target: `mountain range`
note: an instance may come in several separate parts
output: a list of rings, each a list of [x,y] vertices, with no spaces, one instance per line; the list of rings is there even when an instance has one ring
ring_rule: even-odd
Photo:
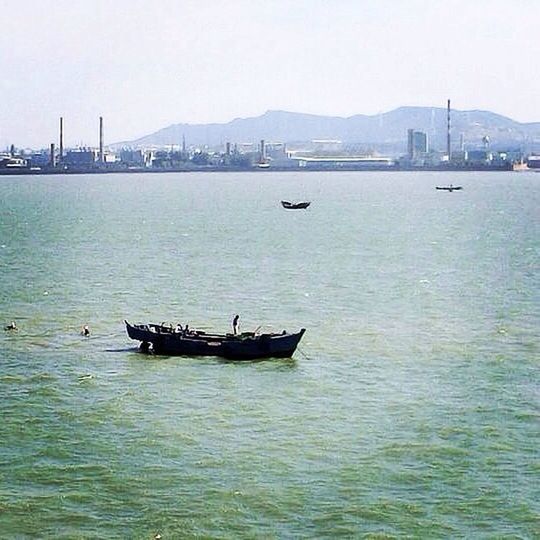
[[[238,118],[227,123],[195,124],[174,124],[135,140],[116,143],[113,147],[127,147],[175,145],[181,144],[184,137],[188,146],[215,146],[230,143],[258,142],[261,138],[271,142],[283,142],[290,143],[324,139],[339,140],[347,144],[379,145],[388,148],[405,149],[407,141],[407,130],[411,128],[427,132],[431,148],[446,149],[447,112],[445,108],[403,106],[391,111],[374,115],[356,115],[344,118],[274,110],[270,110],[258,117]],[[462,133],[466,145],[479,146],[485,136],[489,136],[492,146],[501,148],[536,147],[540,145],[540,122],[522,123],[492,112],[479,110],[462,111],[452,109],[451,114],[451,132],[453,145],[457,146]]]

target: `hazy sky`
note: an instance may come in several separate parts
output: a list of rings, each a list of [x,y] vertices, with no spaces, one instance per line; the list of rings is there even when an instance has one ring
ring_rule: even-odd
[[[174,123],[226,122],[236,117],[256,116],[271,108],[339,116],[380,113],[402,105],[444,106],[449,96],[457,109],[488,109],[521,121],[540,121],[540,78],[536,72],[540,51],[540,0],[84,0],[0,0],[0,145],[41,146],[57,140],[58,116],[65,116],[66,145],[97,145],[98,115],[104,115],[106,143],[135,138]]]

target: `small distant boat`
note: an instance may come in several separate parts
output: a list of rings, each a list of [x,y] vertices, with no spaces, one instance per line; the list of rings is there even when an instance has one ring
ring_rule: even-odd
[[[125,321],[127,333],[130,338],[141,342],[140,350],[147,351],[152,347],[152,351],[156,354],[198,356],[217,356],[233,360],[249,360],[276,357],[285,358],[291,357],[305,332],[305,328],[294,334],[285,332],[279,333],[266,333],[244,332],[240,334],[226,334],[210,333],[194,330],[182,330],[161,324],[137,324],[133,325]]]
[[[311,203],[310,201],[299,202],[297,203],[292,203],[288,201],[281,201],[283,208],[288,209],[305,209],[309,207]]]
[[[463,189],[462,186],[454,186],[451,184],[448,186],[436,186],[436,190],[443,190],[451,192],[457,190],[461,190]]]

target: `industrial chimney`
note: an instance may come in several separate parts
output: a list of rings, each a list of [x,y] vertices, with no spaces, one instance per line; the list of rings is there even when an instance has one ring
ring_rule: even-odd
[[[56,166],[55,153],[55,145],[56,144],[52,143],[50,145],[50,166],[54,168]]]
[[[99,119],[99,161],[100,163],[104,163],[103,139],[103,117],[100,116]]]
[[[59,163],[62,163],[63,159],[63,117],[60,117],[60,123],[59,144]]]
[[[450,99],[448,99],[447,104],[447,149],[448,159],[450,162],[451,156],[451,140],[450,129],[451,125],[450,122],[450,118],[451,104]]]

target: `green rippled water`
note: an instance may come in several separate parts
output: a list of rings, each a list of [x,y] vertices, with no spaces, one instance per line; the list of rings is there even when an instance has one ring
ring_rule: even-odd
[[[540,177],[531,173],[266,173],[256,174],[186,174],[0,178],[0,301],[3,325],[15,319],[21,330],[1,333],[0,373],[0,538],[151,538],[159,532],[163,538],[357,538],[427,537],[538,538],[540,529],[539,392],[539,239]],[[181,321],[200,328],[226,330],[237,311],[243,328],[309,329],[293,359],[233,364],[214,358],[153,357],[140,354],[124,333],[122,321]],[[304,212],[287,212],[279,206],[280,199],[309,199],[313,205]],[[438,193],[433,186],[450,182],[464,185],[463,192]],[[93,335],[85,340],[78,332],[88,323]]]

